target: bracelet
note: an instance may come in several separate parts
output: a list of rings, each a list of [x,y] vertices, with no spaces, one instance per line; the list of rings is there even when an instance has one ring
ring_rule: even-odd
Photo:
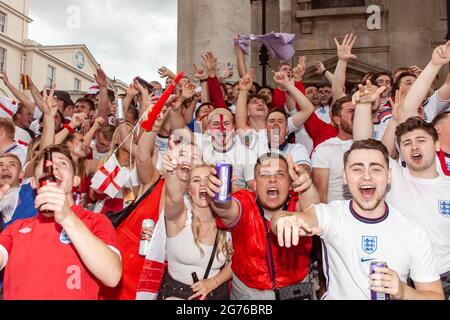
[[[70,133],[71,134],[75,133],[75,129],[68,124],[64,124],[64,128],[68,130]]]
[[[322,77],[324,77],[325,73],[329,70],[325,69],[322,73]]]

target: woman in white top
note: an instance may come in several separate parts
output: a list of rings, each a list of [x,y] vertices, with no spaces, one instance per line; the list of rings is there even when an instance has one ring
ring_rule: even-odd
[[[205,183],[209,174],[210,166],[204,165],[191,167],[178,161],[179,155],[178,149],[171,140],[168,145],[170,149],[166,154],[163,161],[163,167],[167,174],[166,178],[164,215],[166,224],[167,241],[166,248],[167,252],[168,268],[160,292],[160,298],[176,297],[186,299],[228,299],[227,281],[231,279],[232,274],[231,267],[231,242],[226,232],[217,228],[215,219],[209,206]],[[190,175],[187,185],[181,181],[176,173],[177,170],[188,171]],[[215,251],[212,265],[205,280],[204,277],[209,263],[212,258],[213,251]],[[192,274],[195,272],[200,281],[194,283]],[[212,250],[216,244],[216,250]]]

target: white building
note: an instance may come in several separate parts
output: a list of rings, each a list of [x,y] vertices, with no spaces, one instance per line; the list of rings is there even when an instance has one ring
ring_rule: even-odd
[[[10,81],[15,86],[20,88],[20,74],[28,74],[39,89],[56,83],[57,89],[68,91],[74,97],[82,96],[95,81],[94,76],[98,63],[89,50],[84,44],[49,46],[45,46],[28,39],[28,25],[33,21],[28,17],[29,9],[29,0],[6,0],[0,2],[0,70],[6,70]],[[110,80],[110,86],[120,92],[126,91],[128,85],[119,80]],[[12,94],[0,80],[0,95],[12,98]]]

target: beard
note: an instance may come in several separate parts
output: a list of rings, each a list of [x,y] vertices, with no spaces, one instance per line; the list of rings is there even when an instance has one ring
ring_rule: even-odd
[[[341,129],[346,133],[352,135],[353,133],[353,124],[349,122],[345,121],[341,121]]]

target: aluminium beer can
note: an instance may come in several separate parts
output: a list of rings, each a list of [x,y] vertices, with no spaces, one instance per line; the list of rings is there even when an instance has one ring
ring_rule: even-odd
[[[123,98],[118,98],[116,99],[115,108],[115,117],[117,121],[121,122],[125,121],[125,116],[123,102]]]
[[[224,203],[231,201],[232,169],[231,164],[227,163],[218,163],[215,167],[217,174],[217,178],[222,181],[222,186],[220,187],[220,191],[215,195],[214,200],[215,202]]]
[[[371,300],[390,300],[390,295],[385,293],[377,292],[371,290]],[[387,268],[387,263],[384,261],[372,261],[370,267],[370,274],[372,274],[376,273],[375,270],[375,268]]]
[[[139,255],[142,256],[146,256],[150,244],[150,240],[146,240],[144,236],[145,236],[143,230],[145,228],[149,228],[154,227],[155,223],[152,219],[144,219],[142,223],[141,235],[140,238]]]

